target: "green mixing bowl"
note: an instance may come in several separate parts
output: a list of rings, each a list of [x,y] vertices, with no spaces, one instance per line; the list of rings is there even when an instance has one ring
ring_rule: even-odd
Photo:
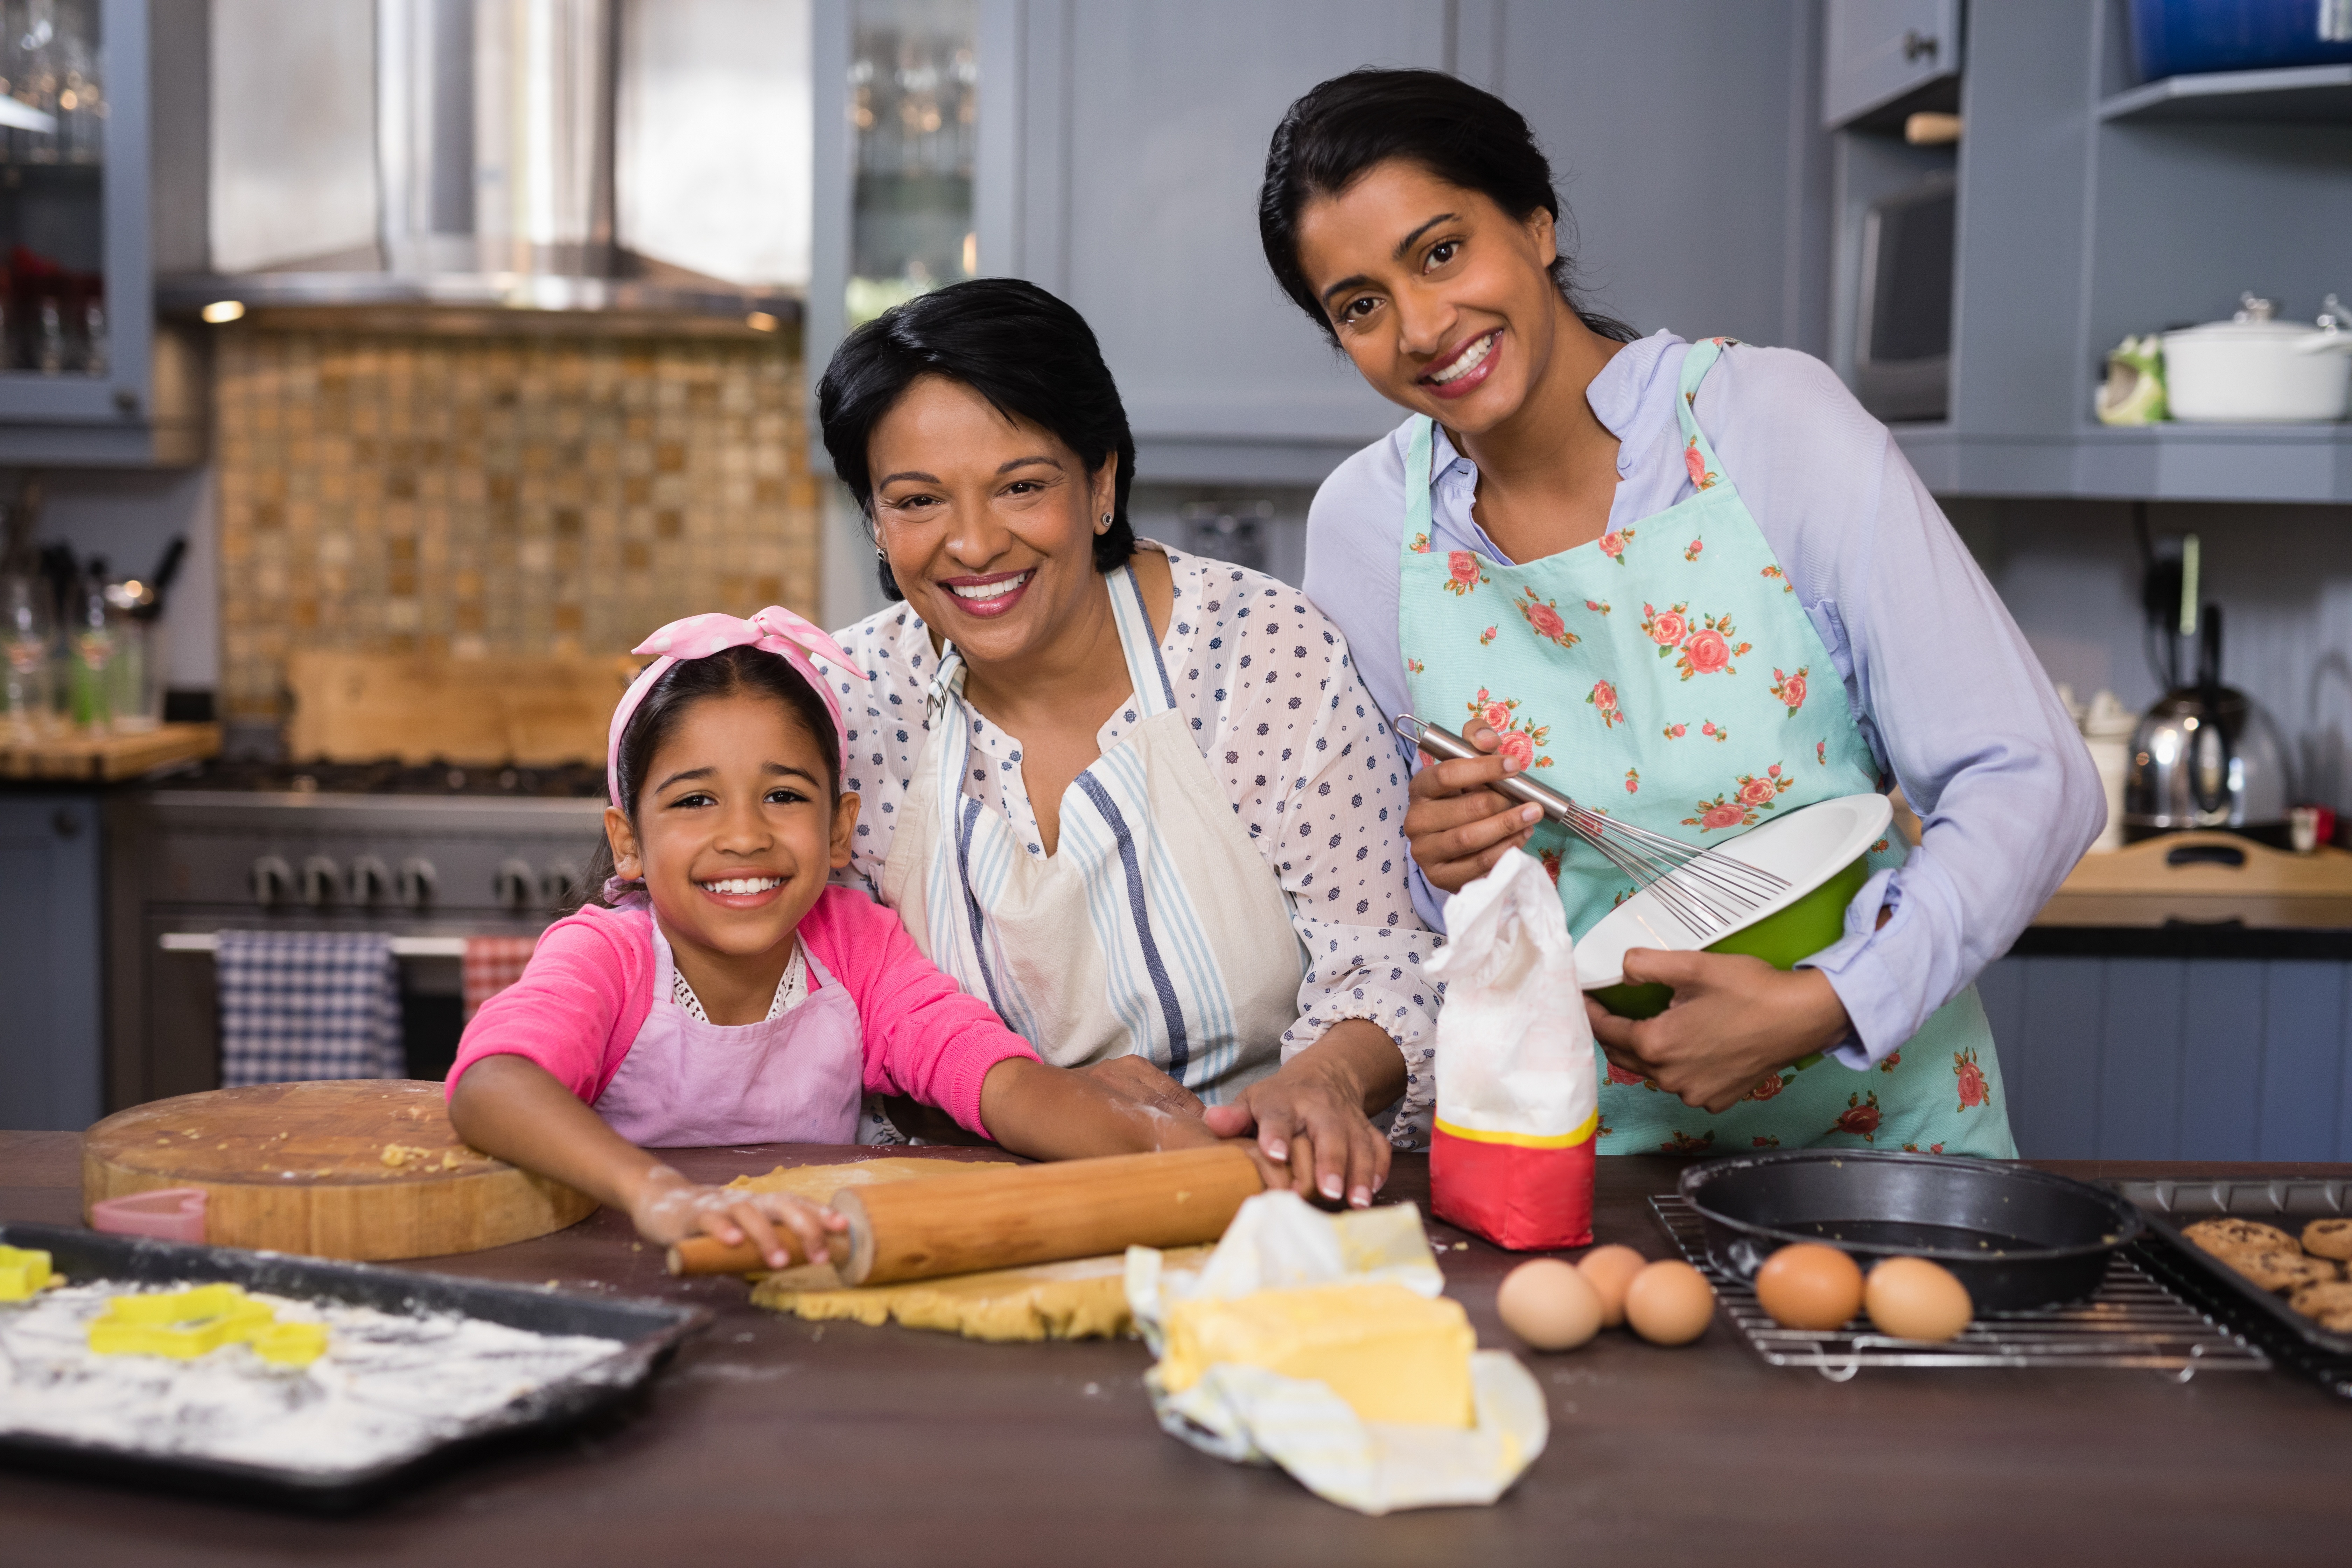
[[[1706,952],[1758,956],[1783,972],[1839,940],[1844,933],[1844,911],[1869,876],[1865,858],[1858,858],[1846,868],[1787,907],[1707,946]],[[1649,1018],[1664,1011],[1673,999],[1672,988],[1658,983],[1623,983],[1589,992],[1611,1012],[1629,1018]]]

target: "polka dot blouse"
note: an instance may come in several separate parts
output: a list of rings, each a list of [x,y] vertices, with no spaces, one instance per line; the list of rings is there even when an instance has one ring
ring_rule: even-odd
[[[1309,964],[1298,995],[1300,1017],[1279,1042],[1286,1062],[1345,1017],[1370,1020],[1387,1031],[1403,1055],[1410,1081],[1389,1131],[1392,1142],[1410,1148],[1426,1141],[1434,1094],[1434,1015],[1440,994],[1421,967],[1436,940],[1415,913],[1408,884],[1409,854],[1402,831],[1408,778],[1387,724],[1361,684],[1337,629],[1299,593],[1271,576],[1145,542],[1169,557],[1175,601],[1160,650],[1197,744],[1285,893]],[[937,665],[928,629],[910,607],[898,604],[835,635],[869,679],[841,684],[849,749],[842,784],[863,798],[850,871],[841,879],[877,897],[881,871],[928,733],[927,696]],[[1007,818],[1034,856],[1045,854],[1021,768],[1021,742],[982,715],[973,733],[964,795]],[[1097,732],[1106,752],[1142,720],[1140,709],[1123,705]]]

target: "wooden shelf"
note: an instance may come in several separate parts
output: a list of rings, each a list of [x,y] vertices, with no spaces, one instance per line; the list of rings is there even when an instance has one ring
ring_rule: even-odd
[[[2069,437],[1966,434],[1945,425],[1893,426],[1895,439],[1930,491],[1937,494],[2302,503],[2352,503],[2352,425],[2339,424],[2245,426],[2169,424],[2127,428],[2085,426]]]
[[[2102,100],[2097,109],[2098,119],[2110,121],[2166,122],[2199,121],[2313,122],[2352,123],[2352,63],[2272,69],[2177,76],[2152,82]]]
[[[110,783],[139,777],[165,766],[216,756],[222,746],[222,727],[215,723],[172,723],[142,733],[86,737],[76,735],[56,737],[22,748],[0,748],[0,780]]]

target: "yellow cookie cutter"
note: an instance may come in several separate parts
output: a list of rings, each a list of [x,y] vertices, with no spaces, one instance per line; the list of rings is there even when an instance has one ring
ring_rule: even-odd
[[[88,1341],[91,1351],[103,1354],[151,1354],[189,1360],[231,1343],[251,1342],[276,1325],[273,1308],[247,1296],[239,1287],[225,1283],[196,1287],[184,1291],[111,1297],[107,1311],[90,1322]]]
[[[316,1361],[327,1348],[330,1331],[322,1322],[274,1322],[249,1341],[254,1350],[264,1361],[284,1365],[305,1366]]]
[[[54,1279],[51,1254],[46,1250],[26,1249],[0,1245],[0,1301],[16,1301],[27,1300],[47,1287]]]

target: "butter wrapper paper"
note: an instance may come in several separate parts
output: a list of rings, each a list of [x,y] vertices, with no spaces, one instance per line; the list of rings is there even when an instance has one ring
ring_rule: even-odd
[[[1549,1432],[1543,1395],[1532,1375],[1507,1352],[1478,1351],[1470,1368],[1476,1423],[1468,1429],[1366,1421],[1328,1385],[1248,1365],[1216,1363],[1189,1388],[1171,1394],[1155,1370],[1146,1380],[1162,1429],[1193,1447],[1229,1461],[1278,1466],[1319,1497],[1370,1515],[1429,1506],[1488,1504],[1497,1500],[1544,1449]],[[1136,1322],[1156,1355],[1163,1352],[1166,1312],[1178,1300],[1233,1300],[1261,1290],[1352,1284],[1396,1284],[1429,1299],[1442,1294],[1444,1282],[1413,1206],[1404,1204],[1326,1216],[1291,1192],[1264,1194],[1246,1201],[1207,1264],[1196,1271],[1170,1270],[1159,1250],[1131,1247],[1127,1256],[1126,1289]]]

